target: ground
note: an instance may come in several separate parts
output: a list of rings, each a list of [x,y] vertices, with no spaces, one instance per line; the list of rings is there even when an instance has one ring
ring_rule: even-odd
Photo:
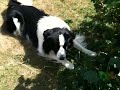
[[[6,34],[2,33],[0,33],[0,90],[23,90],[27,89],[34,90],[58,90],[59,84],[58,86],[57,73],[63,68],[61,65],[50,62],[45,60],[37,55],[36,50],[24,40],[20,39],[19,39],[16,37],[12,37]],[[89,1],[91,0],[34,0],[33,2],[35,7],[36,7],[43,10],[47,13],[49,14],[58,16],[67,22],[74,31],[84,19],[84,17],[88,14],[93,14],[90,9],[93,8],[93,4]],[[6,0],[0,0],[0,14],[1,12],[0,19],[0,26],[2,27],[3,23],[4,20],[3,19],[5,15],[5,10],[7,7],[8,1]],[[2,31],[2,28],[1,29],[0,31]]]

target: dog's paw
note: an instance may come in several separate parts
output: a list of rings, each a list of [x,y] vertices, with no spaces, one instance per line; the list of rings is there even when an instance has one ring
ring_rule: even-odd
[[[58,62],[65,66],[67,69],[74,69],[74,65],[70,62],[67,60],[59,60]]]
[[[97,56],[97,53],[96,52],[92,52],[90,56],[94,56],[92,57]]]
[[[66,64],[65,62],[65,67],[69,69],[74,69],[74,65],[72,63],[68,62]]]

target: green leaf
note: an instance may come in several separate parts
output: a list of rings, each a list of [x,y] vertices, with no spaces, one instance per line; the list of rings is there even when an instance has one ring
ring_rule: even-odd
[[[84,79],[88,81],[88,83],[90,83],[97,84],[99,79],[96,71],[90,70],[84,73]]]
[[[115,58],[111,58],[109,61],[108,65],[110,66],[114,65],[112,66],[116,65],[117,66],[115,67],[120,69],[120,58],[115,56],[113,57]]]
[[[108,81],[109,80],[109,76],[107,72],[99,71],[99,76],[102,81]]]

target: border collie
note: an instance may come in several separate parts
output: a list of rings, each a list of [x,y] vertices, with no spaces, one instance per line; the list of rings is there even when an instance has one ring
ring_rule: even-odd
[[[87,49],[83,46],[82,45],[82,41],[84,40],[83,36],[79,35],[74,36],[74,35],[71,30],[67,23],[66,23],[58,17],[49,15],[44,12],[44,11],[36,9],[35,7],[31,6],[27,6],[14,3],[8,5],[7,14],[6,26],[7,30],[9,33],[13,33],[15,35],[19,35],[31,41],[34,47],[37,48],[39,55],[45,57],[55,60],[56,60],[56,62],[60,63],[69,69],[74,69],[74,65],[66,59],[66,50],[73,46],[74,47],[79,50],[91,56],[96,56],[96,53]]]

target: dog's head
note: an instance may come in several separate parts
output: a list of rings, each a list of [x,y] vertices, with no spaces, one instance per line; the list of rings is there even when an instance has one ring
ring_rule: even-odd
[[[53,51],[56,56],[58,60],[65,60],[66,58],[66,50],[70,48],[73,44],[73,39],[75,38],[72,32],[65,28],[55,28],[53,29],[49,29],[45,31],[43,35],[44,37],[43,50],[44,48],[45,53],[49,54],[51,50],[52,51]]]

